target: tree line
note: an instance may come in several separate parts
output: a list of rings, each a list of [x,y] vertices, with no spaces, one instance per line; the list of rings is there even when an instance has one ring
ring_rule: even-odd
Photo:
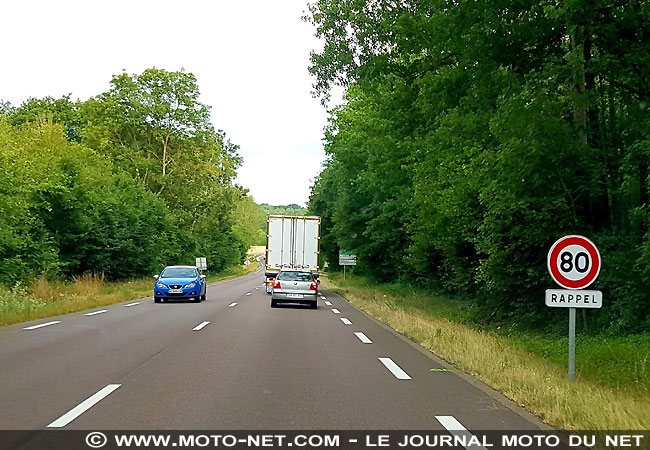
[[[210,270],[217,271],[242,262],[248,247],[256,237],[258,223],[252,224],[245,217],[260,211],[246,190],[233,184],[237,169],[241,163],[237,146],[230,142],[223,131],[214,129],[210,121],[210,108],[200,102],[197,80],[191,73],[149,69],[140,74],[123,73],[113,76],[109,90],[85,101],[72,101],[69,96],[58,98],[30,98],[17,107],[0,101],[0,283],[9,284],[39,276],[69,277],[89,272],[100,272],[114,280],[151,274],[167,264],[193,264],[195,256],[207,257]]]
[[[266,214],[280,215],[284,215],[303,216],[307,214],[307,208],[301,206],[297,204],[281,205],[270,205],[262,202],[259,206]]]
[[[336,266],[339,248],[358,254],[358,270],[382,280],[409,280],[449,292],[479,298],[486,317],[509,317],[530,323],[546,324],[552,316],[564,322],[565,316],[544,306],[544,290],[554,286],[546,270],[546,254],[554,241],[565,234],[583,234],[600,248],[604,266],[594,287],[605,292],[603,310],[588,311],[590,328],[623,331],[646,331],[650,325],[649,153],[650,149],[650,5],[647,1],[585,0],[456,0],[375,0],[361,3],[353,0],[319,0],[310,5],[306,19],[316,27],[316,35],[324,40],[324,50],[312,53],[311,66],[315,92],[326,104],[334,86],[345,88],[345,103],[331,110],[325,134],[326,166],[312,188],[309,209],[323,217],[322,247],[331,266]]]

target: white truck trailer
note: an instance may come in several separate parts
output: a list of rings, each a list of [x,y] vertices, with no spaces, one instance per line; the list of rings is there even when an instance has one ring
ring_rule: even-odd
[[[275,278],[281,269],[295,269],[310,270],[317,278],[319,274],[320,232],[321,217],[315,216],[302,216],[268,215],[267,223],[266,268],[265,272],[267,293],[271,292],[269,281]]]

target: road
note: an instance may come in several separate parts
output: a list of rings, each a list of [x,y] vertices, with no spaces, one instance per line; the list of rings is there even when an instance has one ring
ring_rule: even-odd
[[[92,310],[0,328],[0,396],[3,412],[0,416],[0,429],[126,429],[209,429],[216,430],[283,429],[380,430],[384,429],[443,430],[458,423],[470,430],[532,430],[543,426],[536,418],[468,376],[448,369],[440,360],[363,314],[340,296],[322,291],[317,311],[301,306],[270,307],[270,298],[264,291],[262,272],[210,285],[205,303],[153,303],[151,297]]]

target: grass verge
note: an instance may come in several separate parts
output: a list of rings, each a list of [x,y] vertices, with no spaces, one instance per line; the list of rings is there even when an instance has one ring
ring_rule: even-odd
[[[535,353],[546,347],[536,342],[534,334],[520,339],[502,335],[498,332],[479,329],[465,322],[472,316],[472,310],[465,310],[458,302],[423,291],[397,285],[369,285],[365,279],[357,277],[344,283],[337,274],[322,278],[323,287],[341,293],[355,306],[441,357],[457,368],[479,379],[535,414],[550,425],[567,430],[635,430],[650,429],[650,390],[646,384],[639,386],[627,382],[619,387],[611,386],[607,378],[578,376],[578,382],[568,382],[566,367],[554,360]],[[579,340],[579,353],[596,347],[582,348]],[[601,361],[601,365],[608,365],[610,361]],[[645,371],[644,364],[637,371]],[[594,368],[586,367],[587,373]],[[560,353],[553,350],[553,356]]]
[[[43,277],[35,280],[27,287],[19,284],[9,289],[0,286],[0,326],[2,326],[70,313],[144,297],[151,296],[154,282],[153,278],[149,278],[118,282],[105,282],[103,275],[93,274],[88,274],[66,282],[49,280]],[[259,266],[255,263],[232,267],[218,274],[207,277],[208,283],[238,277],[255,271]]]

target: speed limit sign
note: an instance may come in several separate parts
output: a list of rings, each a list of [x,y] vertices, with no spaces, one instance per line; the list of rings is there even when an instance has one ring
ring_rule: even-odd
[[[587,238],[577,235],[569,235],[561,238],[555,242],[548,253],[547,264],[550,275],[557,284],[569,290],[547,289],[545,296],[546,305],[552,307],[564,307],[569,309],[569,362],[568,366],[569,378],[573,382],[575,375],[575,338],[576,308],[600,308],[602,304],[602,292],[582,290],[594,282],[599,274],[601,263],[600,255],[595,245]]]
[[[596,279],[599,273],[601,265],[600,255],[595,245],[585,237],[577,235],[570,235],[563,237],[554,243],[549,252],[547,260],[548,269],[554,281],[561,286],[568,289],[582,289],[593,283]]]

